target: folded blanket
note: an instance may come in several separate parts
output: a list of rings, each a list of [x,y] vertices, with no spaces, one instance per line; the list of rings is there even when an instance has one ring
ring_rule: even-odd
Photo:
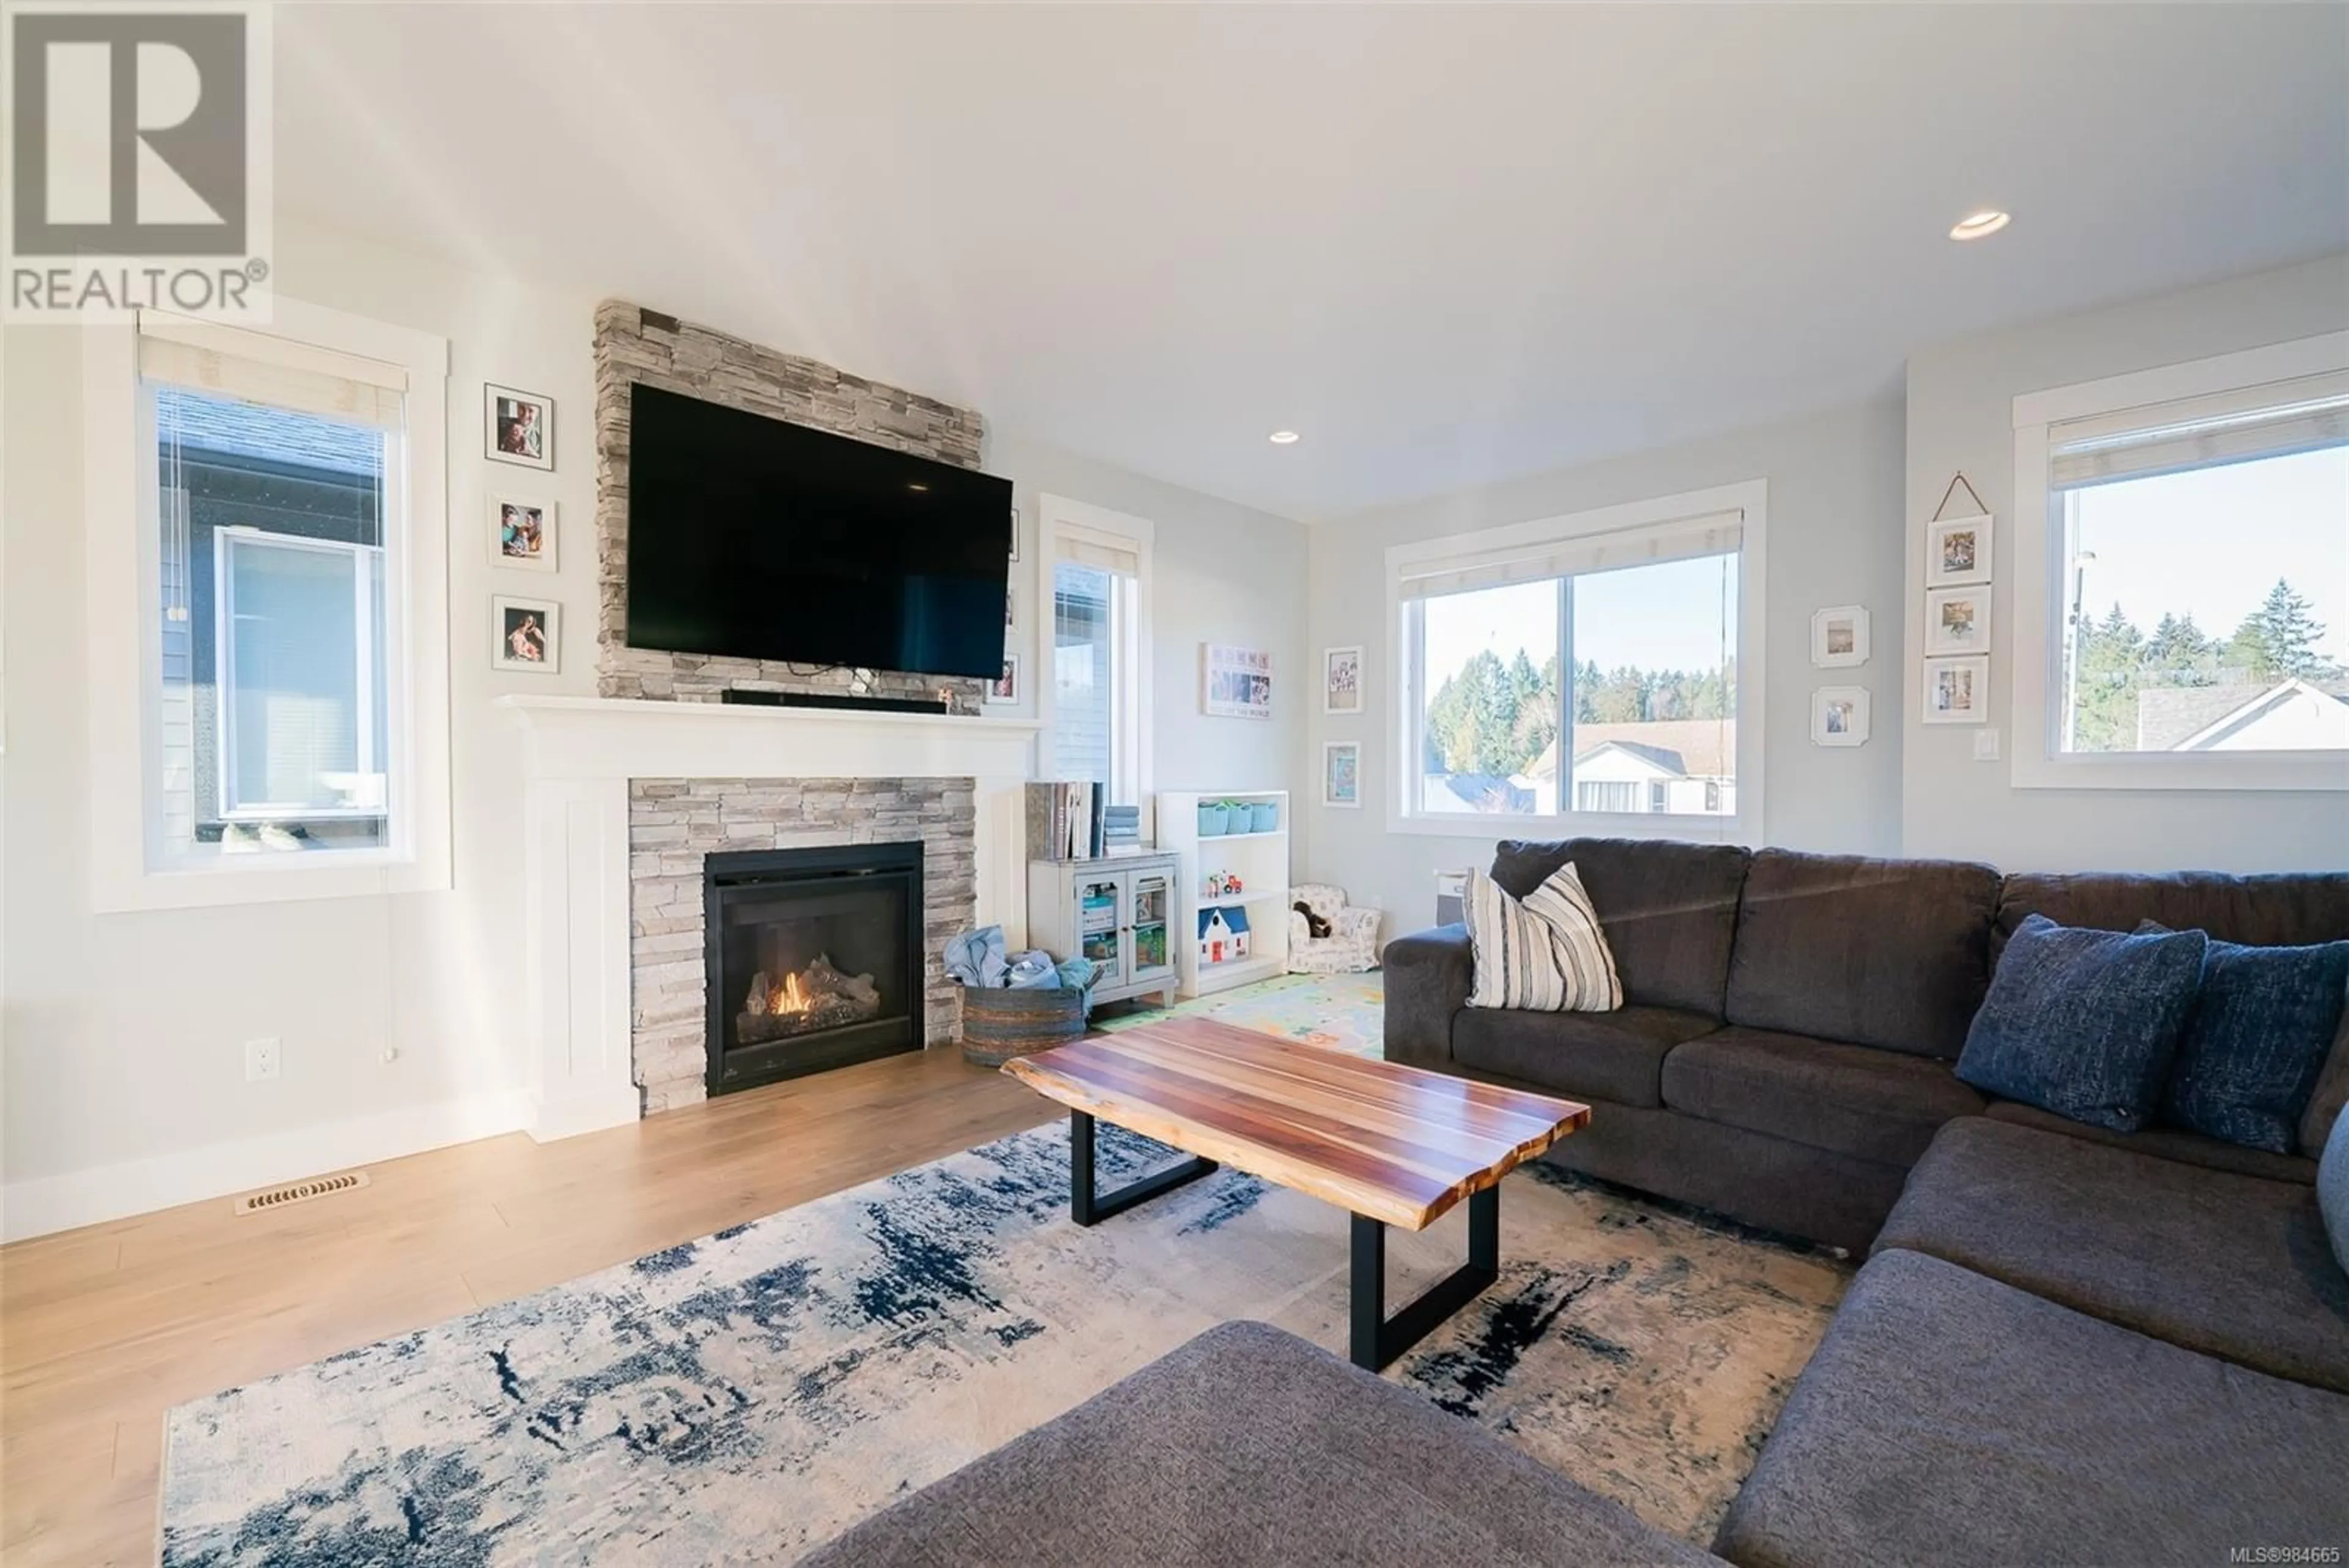
[[[943,963],[950,977],[964,986],[994,988],[1004,985],[1009,971],[1004,934],[999,924],[962,934],[950,939],[942,951]]]
[[[1050,954],[1040,950],[1034,950],[1019,955],[1011,961],[1006,984],[1014,989],[1058,989],[1061,984],[1056,965]]]

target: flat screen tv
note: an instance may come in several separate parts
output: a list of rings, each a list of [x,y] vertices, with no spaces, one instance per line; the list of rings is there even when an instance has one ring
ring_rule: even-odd
[[[1010,481],[639,384],[633,385],[628,481],[626,641],[632,648],[996,680],[1002,670],[1011,500]]]

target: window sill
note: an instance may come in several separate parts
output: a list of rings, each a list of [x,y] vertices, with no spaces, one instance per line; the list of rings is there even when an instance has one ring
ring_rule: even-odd
[[[202,864],[127,876],[99,876],[93,889],[93,912],[102,914],[263,904],[445,890],[451,885],[445,861],[436,867],[415,857],[385,851],[353,851],[230,857],[236,864]]]
[[[2213,753],[2184,757],[2174,753],[2079,753],[2060,757],[2016,754],[2011,771],[2011,785],[2017,789],[2115,791],[2159,791],[2209,794],[2250,792],[2349,793],[2349,753]]]
[[[1462,813],[1463,814],[1390,814],[1386,830],[1393,836],[1548,841],[1577,837],[1611,837],[1656,839],[1679,842],[1752,845],[1759,841],[1759,826],[1740,817],[1654,813],[1578,813],[1545,815]]]

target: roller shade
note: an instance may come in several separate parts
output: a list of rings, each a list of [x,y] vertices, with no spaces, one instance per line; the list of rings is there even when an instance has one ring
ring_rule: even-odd
[[[2058,489],[2077,488],[2349,444],[2349,373],[2335,372],[2049,425],[2050,482]]]
[[[1140,554],[1133,542],[1109,535],[1061,524],[1056,535],[1056,555],[1059,559],[1130,576],[1140,576]]]
[[[1676,522],[1523,545],[1406,566],[1399,573],[1400,597],[1412,600],[1624,567],[1733,553],[1742,548],[1743,511],[1727,511]]]
[[[395,430],[402,424],[406,376],[403,369],[353,356],[313,349],[261,334],[178,326],[159,328],[142,323],[140,342],[140,377],[238,400]]]

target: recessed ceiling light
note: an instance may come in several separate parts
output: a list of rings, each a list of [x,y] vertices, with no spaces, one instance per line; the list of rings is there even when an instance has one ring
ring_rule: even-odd
[[[1299,432],[1288,430],[1280,430],[1270,432],[1268,439],[1274,444],[1284,445],[1293,444],[1299,441],[1300,438]]]
[[[2003,211],[1985,209],[1972,213],[1963,218],[1950,229],[1950,239],[1963,242],[1985,237],[2004,229],[2011,223],[2011,215]]]

